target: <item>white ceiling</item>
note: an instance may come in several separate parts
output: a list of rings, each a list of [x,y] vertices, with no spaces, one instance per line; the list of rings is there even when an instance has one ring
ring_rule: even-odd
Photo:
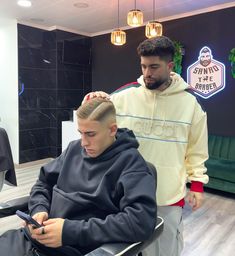
[[[29,8],[23,8],[17,5],[17,0],[0,0],[0,17],[17,19],[18,23],[35,26],[50,30],[57,28],[67,30],[73,32],[92,36],[106,33],[118,27],[118,0],[31,0],[33,5]],[[162,21],[174,19],[206,12],[235,6],[235,0],[155,0],[155,19]],[[153,19],[153,0],[136,0],[136,7],[144,13],[144,22],[146,22]],[[120,27],[126,28],[126,17],[127,13],[130,9],[134,9],[135,0],[119,0],[120,19],[119,20]],[[88,8],[78,8],[74,7],[74,3],[84,3],[88,4]]]

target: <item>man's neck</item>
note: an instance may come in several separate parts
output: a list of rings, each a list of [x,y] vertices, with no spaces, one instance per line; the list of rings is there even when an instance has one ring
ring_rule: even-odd
[[[172,78],[169,78],[166,82],[161,85],[157,90],[161,91],[161,92],[167,89],[170,85],[172,81]]]

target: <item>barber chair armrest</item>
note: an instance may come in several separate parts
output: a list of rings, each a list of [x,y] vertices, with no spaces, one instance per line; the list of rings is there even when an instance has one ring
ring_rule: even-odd
[[[105,244],[85,255],[86,256],[132,256],[136,255],[143,250],[150,244],[158,238],[162,232],[163,231],[164,221],[161,217],[158,216],[156,226],[154,231],[150,238],[148,240],[131,244],[127,243],[113,243]]]
[[[22,197],[10,200],[3,203],[0,203],[0,218],[6,217],[15,214],[16,210],[27,211],[28,209],[28,204],[29,196],[25,196],[23,197]]]

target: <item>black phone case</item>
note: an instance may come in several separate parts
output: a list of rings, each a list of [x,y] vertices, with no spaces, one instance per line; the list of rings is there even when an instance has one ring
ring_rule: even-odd
[[[43,226],[41,225],[29,215],[21,211],[17,210],[16,213],[17,217],[18,216],[25,221],[26,221],[27,224],[31,224],[36,227],[39,228]]]

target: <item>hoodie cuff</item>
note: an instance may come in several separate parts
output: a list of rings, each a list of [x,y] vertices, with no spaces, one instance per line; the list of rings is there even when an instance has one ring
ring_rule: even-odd
[[[81,231],[80,224],[79,226],[80,221],[75,220],[71,220],[65,219],[63,226],[62,233],[62,245],[64,246],[68,246],[68,245],[72,246],[73,245],[77,245],[81,246],[81,244],[79,242],[83,239],[78,237]]]
[[[30,212],[31,217],[32,216],[36,214],[36,213],[43,212],[47,212],[48,213],[47,207],[46,209],[45,207],[41,205],[39,206],[38,206],[31,211]]]
[[[192,181],[191,184],[190,191],[199,192],[203,193],[204,191],[203,187],[203,183],[198,181]]]

